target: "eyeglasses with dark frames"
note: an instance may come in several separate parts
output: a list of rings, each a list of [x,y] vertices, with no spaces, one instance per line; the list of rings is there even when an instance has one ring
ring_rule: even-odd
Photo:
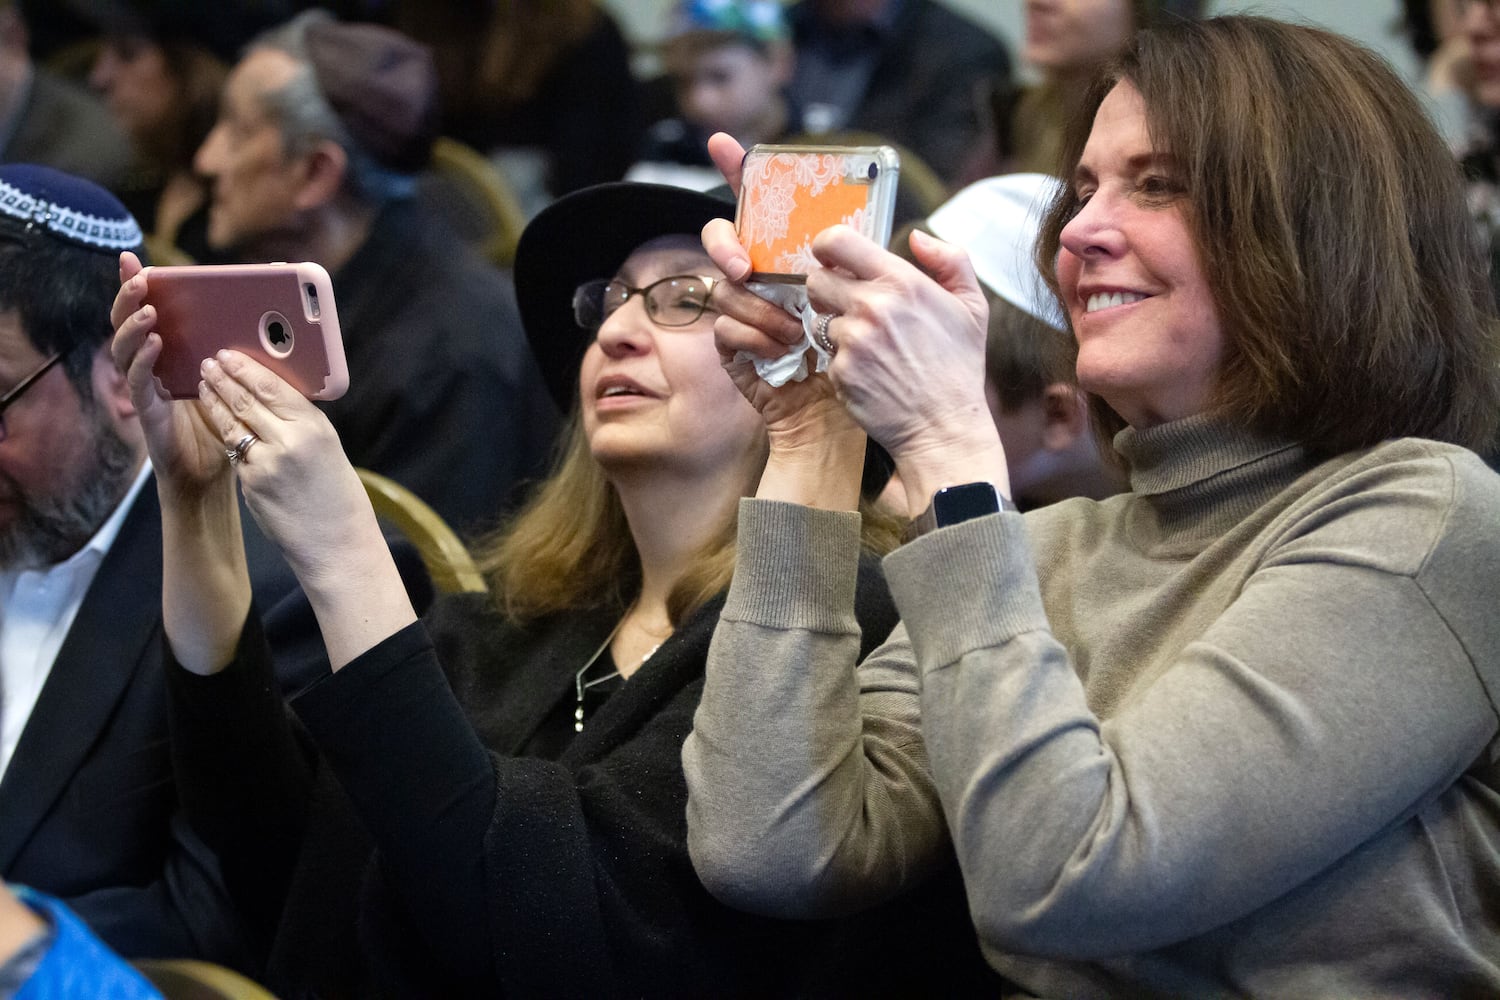
[[[9,390],[0,396],[0,440],[4,440],[9,435],[4,415],[12,405],[19,401],[30,388],[34,384],[53,367],[65,358],[70,350],[63,350],[52,355],[39,366],[25,376]]]
[[[625,304],[634,295],[641,295],[649,318],[660,327],[671,329],[693,325],[710,309],[710,298],[716,280],[707,276],[675,275],[662,278],[642,288],[633,287],[617,278],[590,281],[579,285],[572,298],[575,321],[584,330],[597,331],[606,319]]]

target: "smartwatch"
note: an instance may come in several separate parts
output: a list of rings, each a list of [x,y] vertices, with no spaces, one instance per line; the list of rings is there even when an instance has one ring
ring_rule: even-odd
[[[997,489],[990,482],[974,482],[939,489],[934,495],[931,504],[908,525],[903,535],[903,542],[908,542],[938,528],[949,526],[1004,510],[1014,512],[1019,510],[1011,500],[1000,495]]]

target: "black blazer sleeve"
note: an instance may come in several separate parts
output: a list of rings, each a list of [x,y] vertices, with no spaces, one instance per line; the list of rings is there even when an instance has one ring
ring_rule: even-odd
[[[301,739],[279,692],[260,619],[252,607],[243,629],[233,663],[220,673],[206,677],[193,674],[177,664],[168,649],[166,659],[174,767],[187,821],[221,859],[225,883],[248,925],[257,951],[262,954],[273,936],[305,828],[312,777],[310,750]]]

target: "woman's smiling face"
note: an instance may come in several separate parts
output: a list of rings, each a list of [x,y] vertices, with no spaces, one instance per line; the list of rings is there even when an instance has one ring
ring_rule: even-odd
[[[1153,147],[1142,98],[1129,82],[1121,82],[1103,99],[1072,182],[1080,207],[1062,231],[1057,274],[1078,344],[1077,374],[1080,386],[1101,397],[1132,426],[1145,427],[1202,412],[1210,406],[1223,355],[1224,339],[1216,308],[1187,217],[1187,204],[1178,169],[1171,157]]]

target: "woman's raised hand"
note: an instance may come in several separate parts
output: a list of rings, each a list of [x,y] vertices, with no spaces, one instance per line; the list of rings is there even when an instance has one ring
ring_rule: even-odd
[[[121,287],[110,312],[116,333],[111,346],[114,363],[124,371],[145,436],[162,504],[163,555],[162,598],[165,632],[174,656],[183,667],[198,674],[212,674],[231,662],[252,599],[232,477],[223,442],[195,400],[172,400],[160,394],[151,369],[163,347],[154,308],[144,303],[149,279],[136,256],[126,251],[120,258]]]
[[[222,455],[251,434],[254,438],[235,465],[247,504],[264,532],[275,541],[306,587],[310,582],[302,573],[340,564],[344,554],[363,539],[362,529],[373,519],[367,496],[326,415],[277,375],[253,359],[236,351],[224,350],[203,362],[199,401],[207,422],[215,431]]]
[[[922,232],[913,233],[911,247],[919,266],[913,266],[846,226],[835,226],[816,236],[811,247],[821,267],[808,275],[808,298],[817,312],[831,316],[825,331],[837,350],[826,376],[774,390],[756,378],[748,363],[733,361],[740,350],[765,358],[782,354],[802,337],[801,322],[736,285],[750,274],[749,258],[728,220],[713,220],[702,231],[705,250],[731,281],[715,291],[716,341],[731,377],[768,420],[775,460],[778,436],[795,440],[810,428],[836,420],[826,406],[835,399],[896,461],[913,510],[923,510],[937,487],[986,478],[1008,495],[1009,485],[1003,454],[984,396],[984,355],[988,308],[966,253]],[[737,184],[743,149],[731,138],[720,133],[709,140],[709,152],[731,185]]]
[[[861,425],[896,457],[912,449],[945,444],[966,433],[973,422],[990,431],[984,395],[984,353],[988,308],[965,252],[918,231],[912,234],[912,251],[922,267],[913,266],[846,226],[834,226],[815,237],[812,251],[823,266],[808,276],[809,299],[820,312],[834,315],[826,331],[838,350],[829,372],[842,398]]]
[[[231,660],[251,599],[231,470],[237,473],[246,501],[262,530],[278,545],[312,603],[334,670],[416,618],[359,478],[344,455],[335,431],[321,411],[274,373],[247,356],[227,349],[202,363],[198,400],[173,401],[159,396],[151,368],[162,348],[154,310],[143,303],[149,279],[132,253],[121,256],[122,287],[110,314],[117,332],[112,347],[115,362],[127,375],[162,493],[164,546],[163,605],[168,639],[180,663],[198,673],[214,673]]]
[[[225,450],[253,434],[254,438],[234,465],[247,503],[259,526],[278,545],[311,601],[334,670],[416,618],[363,486],[324,413],[278,376],[248,356],[225,349],[204,362],[199,402]]]
[[[761,412],[771,434],[773,451],[782,432],[807,421],[798,417],[807,406],[839,408],[827,378],[816,374],[776,389],[758,377],[748,356],[777,358],[803,339],[802,320],[742,287],[750,272],[750,261],[730,221],[716,218],[702,232],[705,250],[729,280],[716,286],[712,302],[719,315],[715,322],[716,341],[724,367],[741,392]],[[732,188],[738,189],[743,147],[726,133],[715,133],[708,142],[709,153]]]
[[[197,404],[190,400],[174,401],[159,394],[151,370],[162,349],[161,335],[155,332],[156,316],[153,306],[144,304],[149,276],[142,274],[142,265],[134,253],[123,252],[120,259],[121,287],[111,308],[111,322],[116,332],[110,348],[115,365],[126,374],[134,405],[139,415],[153,466],[159,481],[179,492],[202,492],[213,484],[228,481],[229,471],[224,445],[204,419]]]
[[[986,479],[1008,497],[1010,488],[1004,453],[984,396],[984,362],[988,307],[966,253],[918,230],[910,237],[916,266],[896,256],[846,226],[835,226],[816,236],[811,247],[822,267],[808,276],[809,299],[819,311],[835,314],[826,331],[838,350],[828,373],[850,414],[892,455],[907,491],[909,510],[924,510],[937,488]]]
[[[738,389],[761,414],[768,431],[770,450],[759,496],[839,509],[853,508],[858,502],[859,473],[863,463],[865,435],[842,406],[826,374],[811,375],[775,388],[758,376],[751,357],[772,358],[781,356],[803,339],[802,320],[742,287],[751,267],[732,223],[721,219],[711,221],[702,232],[704,247],[728,280],[715,285],[712,303],[719,314],[714,323],[716,345],[724,368]],[[738,187],[743,148],[729,136],[719,132],[709,139],[709,152],[732,187]]]

